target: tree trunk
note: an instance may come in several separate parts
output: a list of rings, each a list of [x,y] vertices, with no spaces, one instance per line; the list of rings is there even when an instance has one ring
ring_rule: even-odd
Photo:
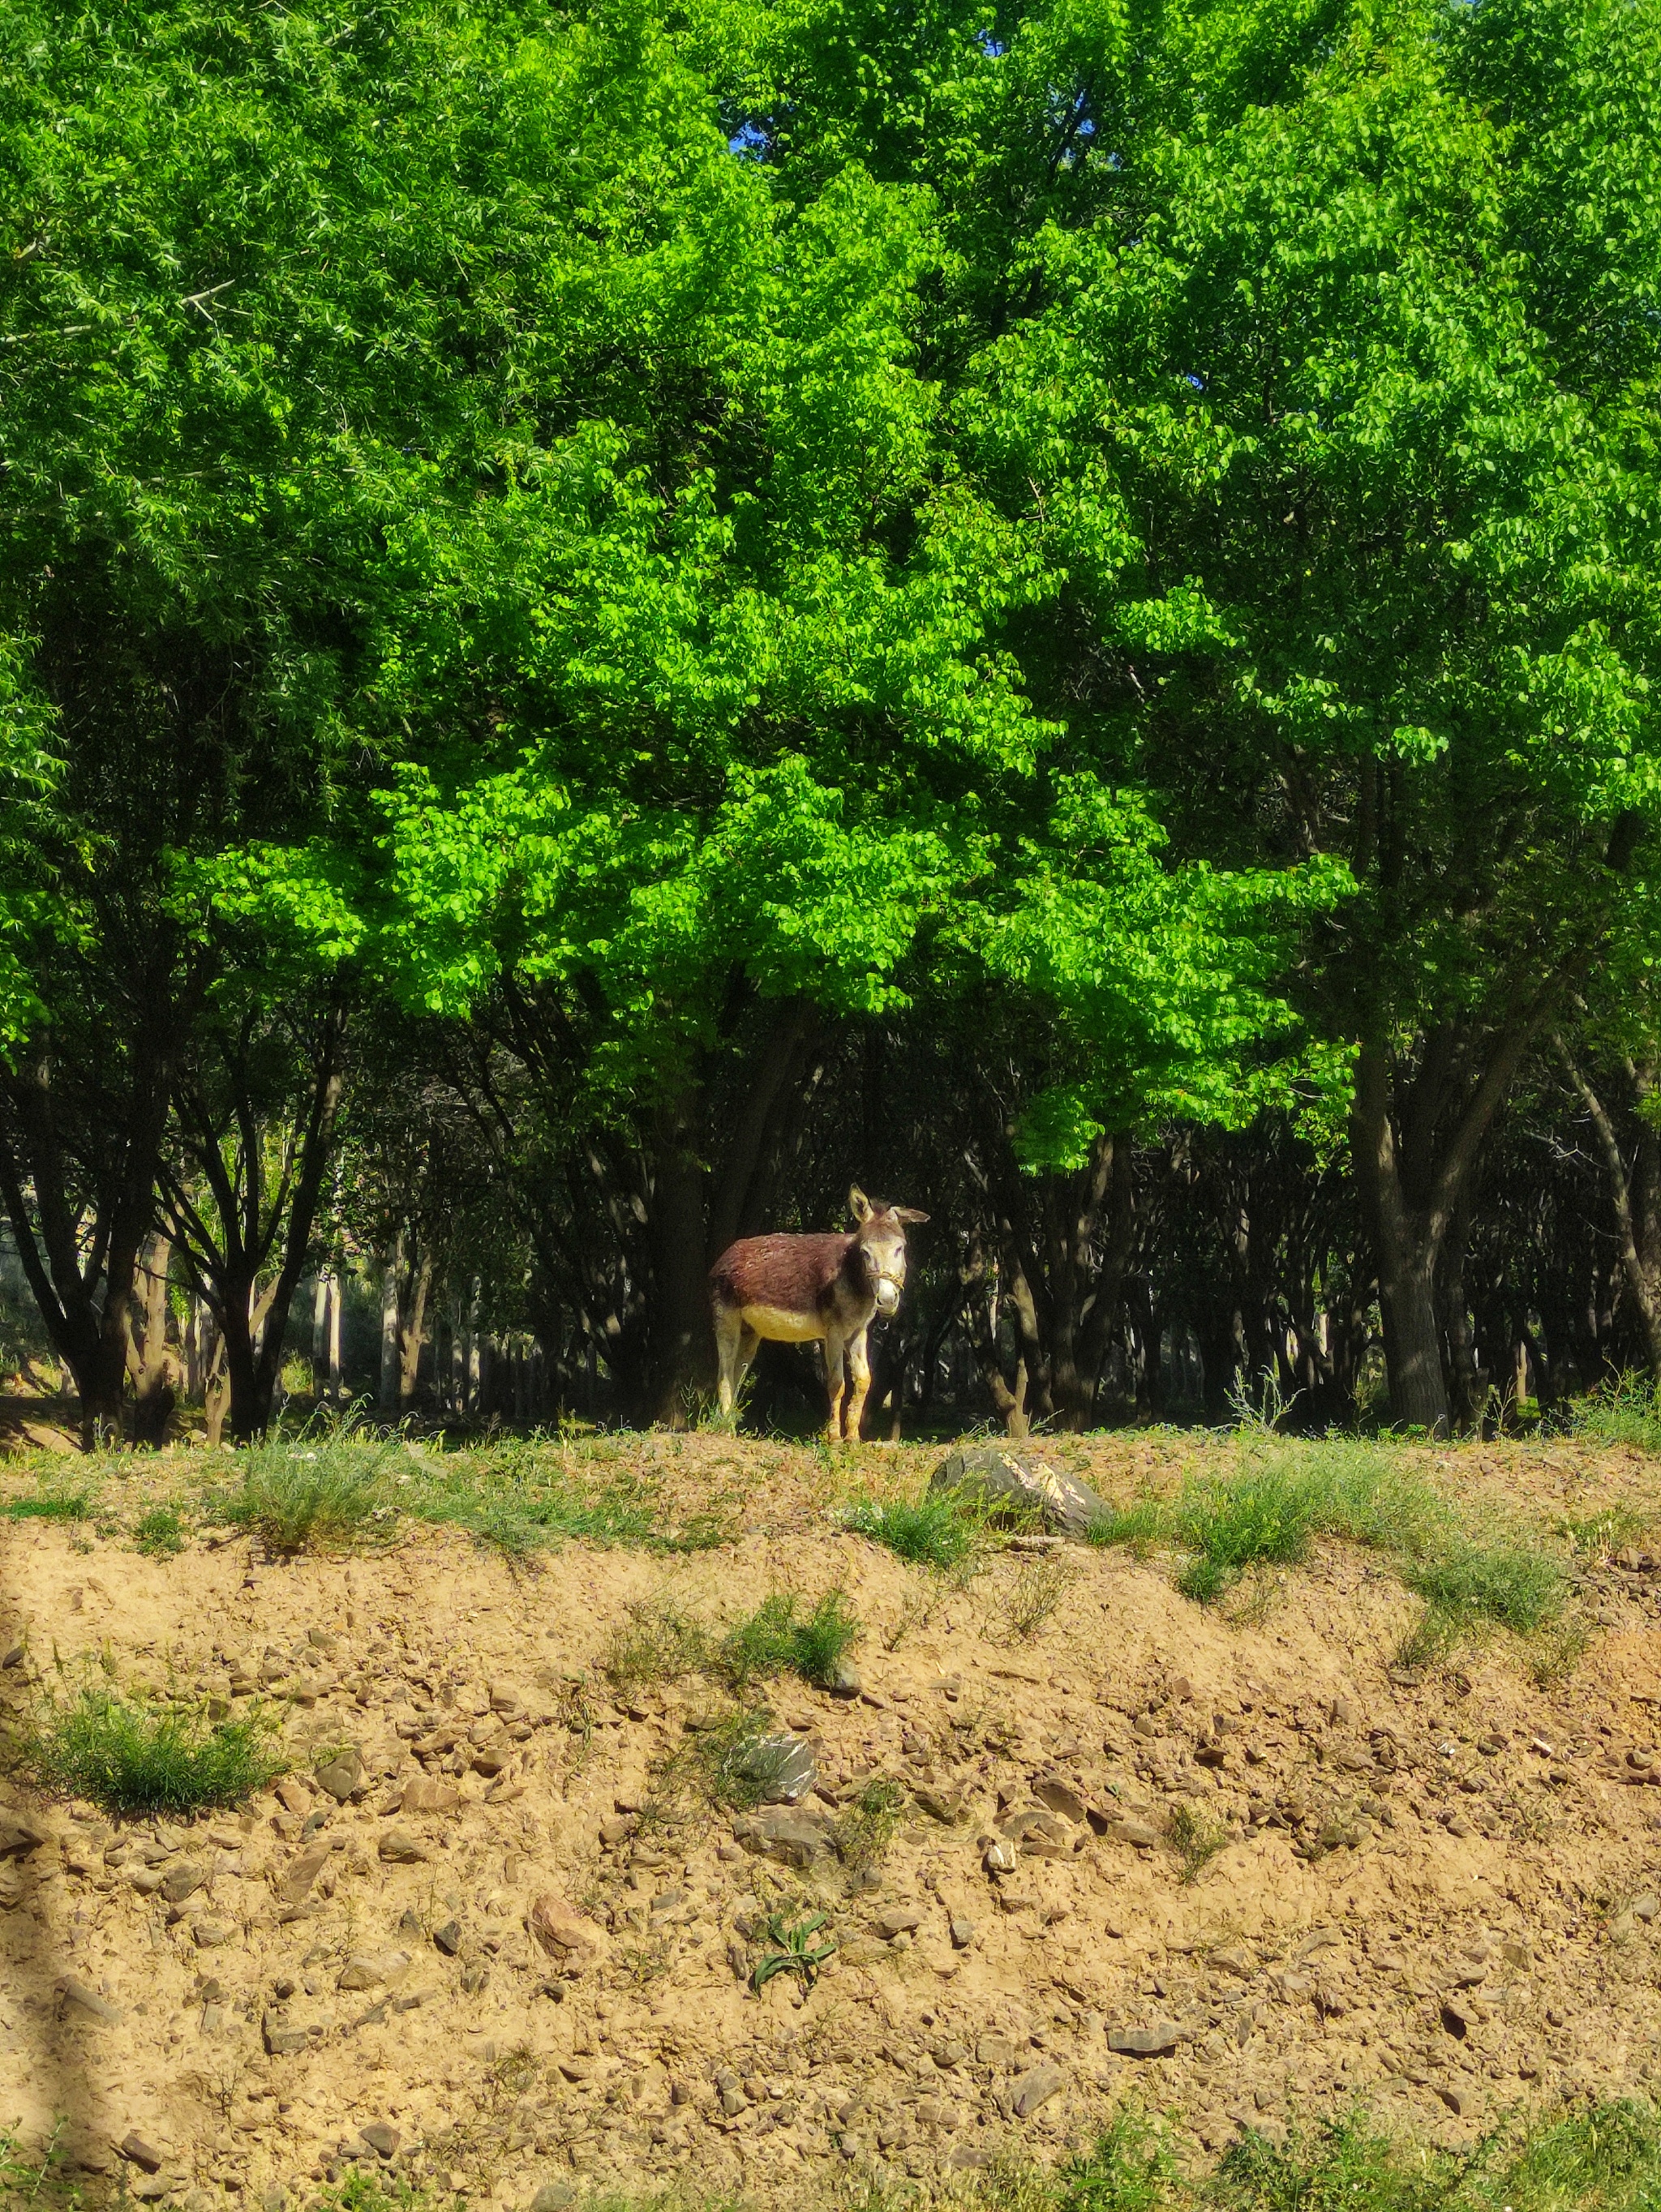
[[[400,1283],[403,1272],[404,1233],[400,1231],[392,1254],[383,1268],[378,1407],[383,1415],[390,1419],[396,1411],[399,1394],[399,1361]]]
[[[182,1368],[167,1340],[168,1311],[167,1274],[171,1255],[171,1241],[161,1235],[153,1239],[143,1261],[142,1294],[129,1318],[127,1365],[134,1387],[133,1443],[157,1449],[165,1441],[167,1425],[176,1406]]]
[[[426,1336],[428,1307],[433,1277],[433,1261],[430,1250],[423,1247],[410,1289],[406,1310],[400,1316],[398,1327],[398,1411],[400,1417],[411,1411],[418,1387],[421,1356]]]
[[[691,1115],[684,1103],[674,1103],[660,1108],[655,1120],[651,1231],[654,1281],[652,1416],[674,1429],[687,1427],[696,1395],[711,1389],[715,1372],[714,1338],[707,1284],[703,1172],[694,1146]]]
[[[1640,1219],[1634,1207],[1634,1178],[1630,1176],[1613,1121],[1602,1099],[1560,1037],[1556,1048],[1592,1122],[1615,1217],[1620,1263],[1626,1288],[1637,1314],[1652,1375],[1661,1381],[1661,1287],[1640,1245]],[[1656,1200],[1644,1189],[1648,1203],[1646,1211],[1652,1214]],[[1645,1224],[1652,1241],[1655,1233],[1652,1223]],[[1653,1176],[1646,1179],[1652,1188]]]

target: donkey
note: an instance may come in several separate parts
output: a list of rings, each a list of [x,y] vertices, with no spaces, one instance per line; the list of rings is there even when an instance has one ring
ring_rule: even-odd
[[[873,1315],[891,1316],[897,1309],[906,1273],[905,1224],[925,1223],[929,1215],[914,1208],[873,1204],[857,1186],[849,1190],[849,1205],[857,1225],[853,1234],[777,1234],[739,1240],[726,1249],[709,1271],[710,1295],[720,1364],[719,1406],[729,1414],[761,1339],[794,1342],[823,1341],[829,1398],[828,1438],[857,1438],[870,1377],[866,1335]],[[844,1360],[852,1390],[844,1409]]]

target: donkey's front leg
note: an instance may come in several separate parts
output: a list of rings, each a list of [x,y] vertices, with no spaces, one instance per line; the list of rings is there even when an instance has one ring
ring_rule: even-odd
[[[863,1328],[848,1340],[847,1362],[852,1382],[852,1390],[847,1411],[846,1434],[850,1440],[860,1440],[863,1409],[871,1379],[867,1352],[867,1330]]]
[[[833,1443],[842,1438],[841,1419],[844,1383],[843,1340],[839,1333],[828,1329],[824,1340],[825,1374],[829,1403],[827,1437]]]

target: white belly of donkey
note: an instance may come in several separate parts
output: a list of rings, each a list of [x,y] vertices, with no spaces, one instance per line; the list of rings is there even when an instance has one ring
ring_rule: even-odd
[[[760,1337],[771,1340],[802,1342],[823,1337],[824,1324],[816,1314],[797,1312],[769,1304],[750,1304],[741,1308],[742,1321]]]

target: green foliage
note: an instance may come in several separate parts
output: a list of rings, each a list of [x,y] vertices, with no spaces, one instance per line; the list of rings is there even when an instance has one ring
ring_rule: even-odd
[[[818,1945],[812,1941],[826,1925],[826,1915],[817,1912],[789,1923],[782,1914],[769,1915],[763,1925],[764,1938],[778,1948],[763,1956],[751,1972],[751,1984],[757,1993],[781,1972],[794,1974],[804,1991],[811,1990],[818,1980],[819,1966],[834,1954],[837,1946],[834,1938]]]
[[[1190,2193],[1175,2162],[1168,2140],[1132,2106],[1124,2106],[1099,2132],[1087,2149],[1069,2157],[1058,2171],[1055,2195],[1056,2212],[1162,2212],[1182,2203]]]
[[[1635,1449],[1648,1453],[1661,1453],[1661,1408],[1655,1379],[1648,1376],[1629,1375],[1616,1377],[1573,1402],[1568,1415],[1567,1431],[1577,1438],[1597,1444]]]
[[[907,1800],[904,1787],[893,1778],[878,1775],[867,1780],[841,1810],[835,1826],[835,1838],[839,1857],[851,1873],[863,1872],[878,1865],[885,1856],[902,1821]]]
[[[134,1548],[145,1556],[161,1559],[174,1557],[186,1548],[187,1536],[185,1524],[177,1510],[161,1505],[144,1512],[134,1525]]]
[[[123,1817],[188,1816],[202,1810],[240,1804],[285,1770],[287,1762],[275,1745],[278,1723],[259,1710],[213,1724],[191,1708],[133,1692],[123,1695],[90,1686],[70,1698],[49,1699],[21,1747],[24,1769],[45,1787],[88,1798],[108,1814]]]
[[[950,1573],[967,1568],[985,1543],[984,1514],[977,1505],[950,1492],[928,1493],[916,1501],[858,1499],[844,1509],[842,1518],[849,1529],[883,1545],[905,1562]]]
[[[1389,1449],[1335,1437],[1302,1446],[1287,1441],[1251,1446],[1239,1474],[1189,1480],[1168,1503],[1145,1498],[1092,1530],[1094,1540],[1146,1550],[1162,1540],[1191,1553],[1178,1574],[1178,1588],[1200,1602],[1216,1602],[1254,1565],[1295,1563],[1319,1534],[1384,1553],[1406,1586],[1427,1601],[1427,1613],[1401,1655],[1407,1664],[1444,1655],[1472,1632],[1495,1624],[1524,1637],[1539,1637],[1561,1621],[1571,1591],[1563,1560],[1533,1541],[1479,1541],[1465,1533],[1452,1509]]]
[[[629,1604],[608,1642],[601,1664],[607,1679],[622,1692],[634,1692],[661,1681],[679,1680],[709,1664],[712,1656],[712,1640],[704,1623],[669,1599],[661,1597]]]
[[[368,1441],[349,1429],[319,1431],[295,1437],[275,1437],[249,1448],[241,1458],[239,1486],[212,1498],[210,1508],[222,1523],[247,1530],[275,1554],[341,1552],[373,1540],[386,1540],[396,1508],[392,1485],[399,1455],[397,1447]]]
[[[861,1624],[850,1611],[842,1592],[833,1589],[822,1595],[812,1613],[803,1617],[798,1599],[790,1593],[776,1593],[764,1599],[754,1613],[735,1626],[721,1644],[720,1660],[736,1688],[791,1671],[815,1686],[824,1687],[834,1682],[843,1659],[861,1632]]]
[[[91,1516],[96,1494],[91,1488],[78,1487],[66,1490],[46,1488],[33,1495],[7,1500],[0,1507],[0,1516],[15,1521],[34,1520],[77,1523]]]
[[[1172,1809],[1168,1824],[1168,1834],[1179,1862],[1179,1881],[1185,1886],[1196,1881],[1211,1859],[1227,1845],[1229,1838],[1226,1831],[1197,1808],[1181,1803]]]

